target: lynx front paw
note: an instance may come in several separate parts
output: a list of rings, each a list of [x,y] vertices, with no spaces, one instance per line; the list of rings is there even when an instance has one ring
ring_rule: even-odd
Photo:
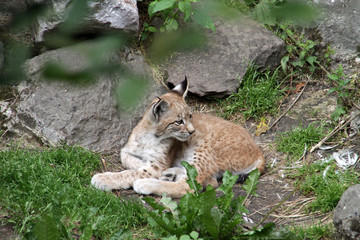
[[[148,178],[146,179],[141,179],[134,181],[133,186],[134,191],[140,194],[148,195],[153,193],[157,190],[157,186],[159,182],[159,180],[152,178]]]
[[[176,167],[171,168],[167,169],[162,172],[162,176],[159,179],[163,181],[167,181],[174,182],[179,181],[186,178],[186,170],[182,168]]]
[[[125,189],[130,187],[130,184],[126,183],[126,181],[119,181],[118,176],[119,173],[105,172],[107,173],[100,173],[93,176],[91,180],[91,184],[95,187],[101,190],[106,191],[110,191],[114,189],[121,189],[121,188]]]

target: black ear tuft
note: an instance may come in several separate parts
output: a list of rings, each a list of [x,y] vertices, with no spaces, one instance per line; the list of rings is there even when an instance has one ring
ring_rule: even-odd
[[[188,91],[189,85],[186,75],[185,78],[181,83],[177,85],[173,88],[170,90],[173,92],[175,92],[182,96],[184,99],[186,96]]]
[[[155,119],[158,120],[160,119],[161,115],[169,109],[169,103],[159,98],[159,101],[154,104],[152,108],[152,112]]]

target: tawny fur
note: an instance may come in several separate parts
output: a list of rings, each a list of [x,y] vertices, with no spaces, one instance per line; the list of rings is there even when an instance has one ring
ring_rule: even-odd
[[[198,173],[197,181],[204,186],[209,185],[217,187],[217,177],[227,170],[235,174],[246,174],[256,168],[262,173],[266,164],[260,148],[256,145],[251,136],[245,129],[238,125],[214,116],[196,113],[192,114],[190,107],[186,104],[184,99],[186,95],[188,86],[186,79],[170,92],[153,101],[139,123],[134,129],[127,143],[121,151],[121,157],[122,165],[129,170],[115,173],[111,172],[96,174],[91,181],[94,186],[102,190],[109,191],[113,189],[124,189],[133,187],[135,191],[141,194],[152,194],[161,195],[165,192],[168,196],[180,197],[190,190],[186,182],[186,171],[180,163],[185,160],[195,167]]]

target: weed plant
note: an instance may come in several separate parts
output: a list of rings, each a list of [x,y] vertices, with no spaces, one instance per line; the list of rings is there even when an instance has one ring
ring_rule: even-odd
[[[276,139],[276,147],[278,151],[289,154],[290,159],[294,160],[298,159],[303,155],[305,148],[309,149],[313,145],[317,143],[325,136],[325,132],[323,124],[310,124],[305,128],[301,126],[295,128],[291,131],[279,134]]]
[[[296,178],[295,186],[304,194],[308,196],[315,196],[315,200],[310,203],[309,208],[310,211],[315,211],[328,212],[333,210],[338,203],[344,191],[354,184],[360,183],[360,174],[353,169],[342,170],[338,168],[334,161],[324,162],[319,161],[311,164],[304,165],[297,169],[295,174],[290,177]]]
[[[108,238],[122,229],[141,226],[145,223],[144,208],[138,202],[121,200],[111,193],[107,194],[89,186],[91,176],[100,165],[99,156],[78,147],[63,147],[55,149],[47,150],[41,152],[28,150],[13,150],[0,152],[0,180],[1,184],[0,201],[1,211],[10,217],[8,222],[14,224],[17,231],[27,238],[45,239],[40,237],[51,233],[54,239],[69,239],[81,237],[88,240],[92,236],[96,238]]]
[[[277,110],[284,93],[281,87],[282,82],[280,81],[281,77],[278,71],[278,69],[273,72],[269,70],[264,73],[261,73],[256,70],[255,66],[250,66],[240,85],[238,92],[233,94],[223,101],[223,106],[224,112],[221,114],[226,118],[235,113],[240,112],[247,119],[252,118],[259,119],[266,114],[275,114]]]

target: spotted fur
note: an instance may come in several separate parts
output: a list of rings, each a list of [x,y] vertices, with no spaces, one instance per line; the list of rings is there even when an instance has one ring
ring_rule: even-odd
[[[265,165],[265,161],[262,152],[254,142],[250,134],[240,126],[220,118],[204,114],[192,113],[191,109],[185,102],[185,98],[188,88],[188,83],[186,79],[170,92],[152,101],[148,109],[139,123],[134,129],[127,143],[121,151],[121,158],[122,164],[127,170],[120,172],[109,172],[96,174],[91,181],[92,185],[102,190],[109,191],[113,189],[124,189],[132,187],[137,192],[141,194],[152,194],[161,195],[166,192],[168,196],[180,197],[190,190],[186,182],[187,175],[180,161],[186,161],[195,167],[198,173],[197,181],[204,186],[209,184],[215,187],[219,186],[217,180],[226,170],[230,170],[233,174],[245,175],[257,167],[263,173]]]

